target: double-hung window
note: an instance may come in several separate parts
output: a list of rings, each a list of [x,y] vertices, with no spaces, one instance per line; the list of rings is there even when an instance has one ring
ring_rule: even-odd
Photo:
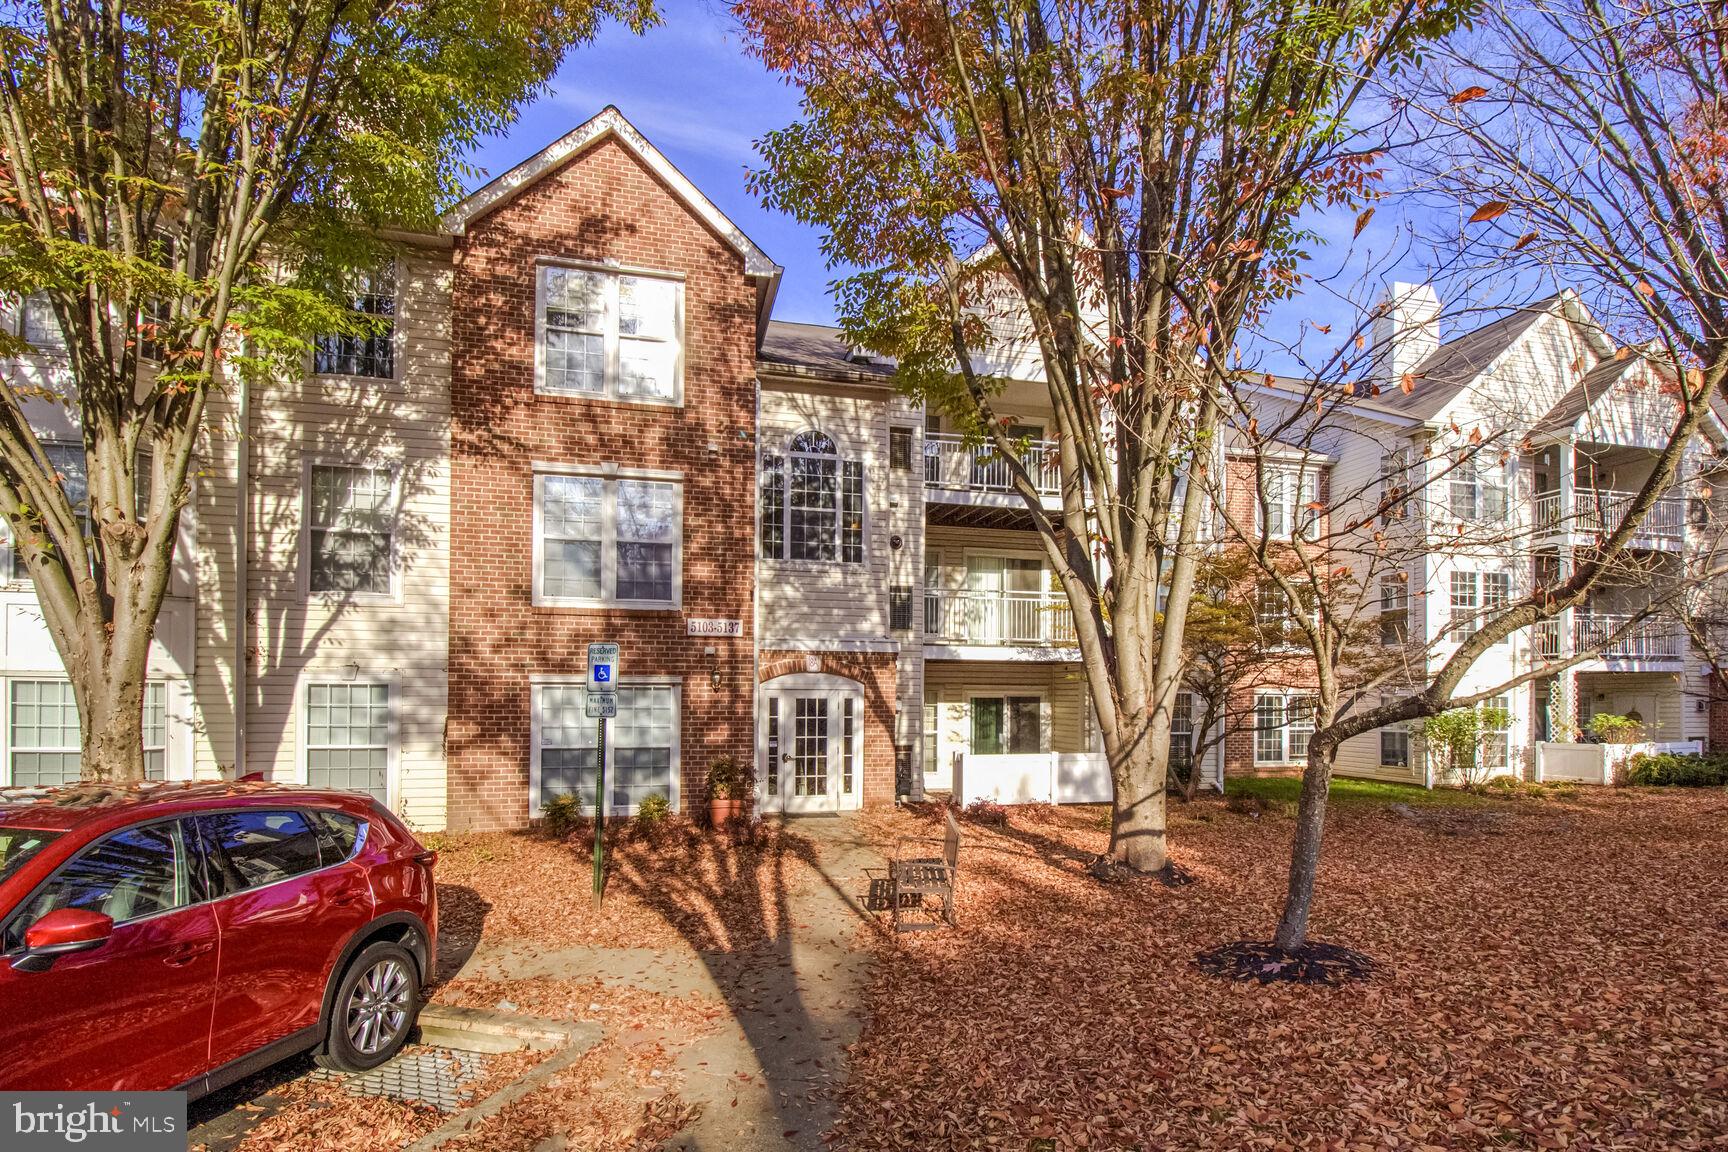
[[[834,439],[819,431],[806,431],[792,438],[787,453],[763,453],[759,485],[760,547],[763,558],[808,561],[863,563],[864,495],[862,461],[841,459]]]
[[[1275,581],[1267,579],[1257,582],[1255,592],[1255,609],[1256,623],[1266,644],[1283,644],[1288,642],[1289,634],[1294,628],[1295,622],[1290,599]]]
[[[91,536],[91,523],[84,447],[80,444],[61,442],[42,443],[42,449],[78,519],[82,535],[87,539]],[[0,517],[0,547],[5,553],[4,571],[14,580],[26,580],[30,578],[22,551],[16,547],[10,522]]]
[[[1383,726],[1380,730],[1380,767],[1407,769],[1411,766],[1411,753],[1410,730],[1408,723],[1401,722]]]
[[[339,682],[308,684],[306,702],[306,779],[311,786],[367,792],[381,803],[388,803],[388,770],[390,743],[389,686],[382,683]]]
[[[13,680],[10,685],[9,720],[10,783],[20,786],[52,786],[75,782],[80,776],[81,752],[79,717],[73,687],[68,680]]]
[[[1254,759],[1256,763],[1286,763],[1305,759],[1315,726],[1314,701],[1310,695],[1298,693],[1263,692],[1256,695],[1255,704]]]
[[[679,690],[673,685],[621,685],[617,688],[618,716],[609,724],[606,814],[632,814],[646,796],[658,794],[677,804]],[[536,816],[553,798],[565,795],[577,796],[587,814],[594,815],[597,724],[585,714],[586,687],[578,683],[537,684],[533,697],[535,739],[532,764],[533,792],[531,803]]]
[[[1412,498],[1411,488],[1412,458],[1410,449],[1402,447],[1390,450],[1382,454],[1379,467],[1379,503],[1381,524],[1388,524],[1404,517]]]
[[[1380,583],[1380,605],[1379,626],[1381,643],[1386,646],[1399,647],[1404,645],[1408,638],[1409,599],[1408,582],[1403,572],[1382,576]]]
[[[1511,575],[1506,572],[1482,572],[1481,577],[1481,586],[1482,616],[1484,620],[1491,619],[1506,608],[1511,599]]]
[[[1510,762],[1510,735],[1512,719],[1509,695],[1498,695],[1490,698],[1484,702],[1482,710],[1484,719],[1481,728],[1481,767],[1486,771],[1495,771],[1507,768]]]
[[[1194,694],[1188,691],[1179,691],[1175,696],[1172,707],[1169,762],[1172,769],[1185,781],[1194,766]]]
[[[393,471],[389,468],[339,465],[311,465],[308,512],[309,590],[314,593],[355,593],[386,595],[393,593],[394,569],[395,488]]]
[[[537,275],[537,390],[544,393],[672,404],[681,403],[683,284],[675,278],[559,265],[541,265]]]
[[[1472,571],[1455,571],[1450,574],[1449,592],[1450,638],[1456,642],[1466,641],[1478,631],[1480,618],[1479,573]]]
[[[1319,475],[1316,465],[1270,466],[1264,469],[1265,499],[1260,509],[1264,536],[1275,539],[1309,534],[1318,518],[1319,488]]]
[[[1450,511],[1454,520],[1495,524],[1503,522],[1507,515],[1507,496],[1504,481],[1504,469],[1490,461],[1484,460],[1478,450],[1468,455],[1455,466],[1448,475]]]
[[[351,331],[321,334],[314,338],[313,365],[315,374],[352,376],[387,380],[395,377],[395,350],[396,278],[393,265],[375,271],[361,273],[354,278],[348,309],[353,314]]]
[[[160,681],[146,684],[144,691],[142,726],[142,736],[143,754],[146,778],[153,780],[166,780],[167,719],[166,714],[166,685]]]
[[[608,475],[543,473],[535,476],[536,534],[535,603],[551,605],[617,604],[653,607],[675,607],[680,599],[682,486],[676,481]]]
[[[1285,700],[1281,694],[1263,693],[1256,696],[1255,705],[1254,759],[1256,763],[1284,763],[1287,759],[1286,753]]]
[[[37,354],[52,354],[64,349],[66,342],[57,318],[47,296],[41,293],[32,293],[21,298],[14,296],[0,305],[0,323],[9,334],[22,338]]]

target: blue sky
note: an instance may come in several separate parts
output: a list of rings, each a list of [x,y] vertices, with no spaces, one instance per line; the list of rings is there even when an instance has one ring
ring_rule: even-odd
[[[592,45],[573,51],[556,77],[550,93],[528,108],[509,134],[476,151],[471,159],[494,176],[533,154],[610,103],[615,105],[690,179],[786,271],[774,311],[777,319],[832,323],[833,309],[826,290],[828,279],[816,232],[779,213],[766,211],[745,188],[745,170],[754,161],[753,141],[797,118],[798,96],[744,53],[731,19],[719,6],[699,0],[659,0],[664,23],[639,37],[619,28],[608,28]]]
[[[470,159],[494,176],[533,154],[610,103],[614,104],[738,225],[787,270],[776,302],[776,319],[832,323],[833,310],[818,232],[780,213],[767,211],[745,188],[745,171],[756,159],[752,142],[798,117],[798,95],[744,52],[734,21],[715,0],[659,0],[664,22],[640,37],[618,27],[607,28],[593,44],[572,52],[546,95],[527,108],[509,133],[479,148]],[[1355,216],[1344,212],[1317,214],[1314,227],[1331,243],[1319,249],[1311,271],[1322,276],[1346,264],[1351,270],[1336,278],[1337,292],[1361,278],[1362,250],[1384,253],[1398,246],[1399,225],[1394,204],[1382,204],[1360,242],[1356,258],[1347,259]],[[1313,284],[1303,299],[1281,306],[1267,327],[1274,343],[1287,346],[1301,337],[1308,356],[1319,358],[1321,345],[1339,341],[1352,326],[1351,313],[1324,284]],[[1397,264],[1402,278],[1422,278],[1421,258],[1408,252]],[[1269,352],[1264,368],[1294,370],[1290,356]],[[1305,328],[1304,321],[1332,324],[1331,338]]]

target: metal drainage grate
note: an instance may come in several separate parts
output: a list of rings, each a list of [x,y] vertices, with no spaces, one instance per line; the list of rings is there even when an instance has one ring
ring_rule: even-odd
[[[376,1068],[363,1073],[345,1074],[320,1069],[314,1072],[312,1079],[343,1083],[350,1094],[375,1096],[433,1108],[446,1113],[454,1112],[474,1096],[472,1084],[484,1074],[484,1059],[479,1053],[429,1049],[402,1053]]]

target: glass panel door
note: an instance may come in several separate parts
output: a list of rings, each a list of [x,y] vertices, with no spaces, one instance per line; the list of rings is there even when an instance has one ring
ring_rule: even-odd
[[[1041,700],[1037,697],[1012,697],[1007,699],[1007,751],[1011,753],[1037,753],[1042,751]]]
[[[794,797],[826,796],[829,788],[829,762],[828,701],[821,697],[794,696],[794,733],[792,755],[792,789]]]
[[[975,755],[993,755],[1002,753],[1003,703],[1002,698],[973,698],[971,702],[971,742],[970,751]]]

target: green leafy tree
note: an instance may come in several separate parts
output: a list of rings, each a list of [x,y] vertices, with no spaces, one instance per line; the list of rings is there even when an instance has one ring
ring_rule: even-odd
[[[902,384],[999,452],[1074,612],[1076,637],[1114,783],[1111,856],[1137,870],[1166,864],[1165,808],[1171,714],[1184,663],[1182,639],[1203,539],[1201,486],[1185,482],[1212,460],[1219,407],[1245,329],[1297,285],[1305,241],[1301,218],[1315,204],[1357,204],[1373,192],[1377,160],[1352,129],[1351,112],[1373,73],[1409,62],[1426,42],[1456,26],[1475,0],[1164,0],[1158,3],[1025,0],[738,0],[734,7],[763,62],[803,89],[803,119],[765,139],[755,185],[765,201],[824,229],[843,328],[854,343],[898,358]],[[1061,511],[1048,516],[998,407],[1013,345],[1047,387],[1061,480]]]
[[[1450,709],[1424,719],[1419,727],[1425,752],[1431,759],[1438,779],[1469,785],[1481,784],[1488,769],[1483,752],[1484,739],[1492,733],[1506,730],[1512,722],[1510,711],[1496,706],[1480,706]]]
[[[524,101],[540,91],[567,51],[614,16],[639,28],[654,19],[650,0],[449,0],[435,5],[384,0],[199,0],[44,0],[7,5],[0,29],[0,292],[11,310],[25,301],[48,308],[63,338],[64,375],[29,370],[33,349],[15,334],[4,337],[0,378],[0,507],[74,688],[81,719],[84,774],[105,779],[140,779],[142,698],[147,654],[167,586],[200,428],[212,389],[303,355],[309,331],[367,330],[336,301],[343,274],[376,259],[380,229],[431,230],[439,205],[460,191],[465,149],[508,124]],[[88,498],[75,500],[37,430],[64,409],[81,433]]]

